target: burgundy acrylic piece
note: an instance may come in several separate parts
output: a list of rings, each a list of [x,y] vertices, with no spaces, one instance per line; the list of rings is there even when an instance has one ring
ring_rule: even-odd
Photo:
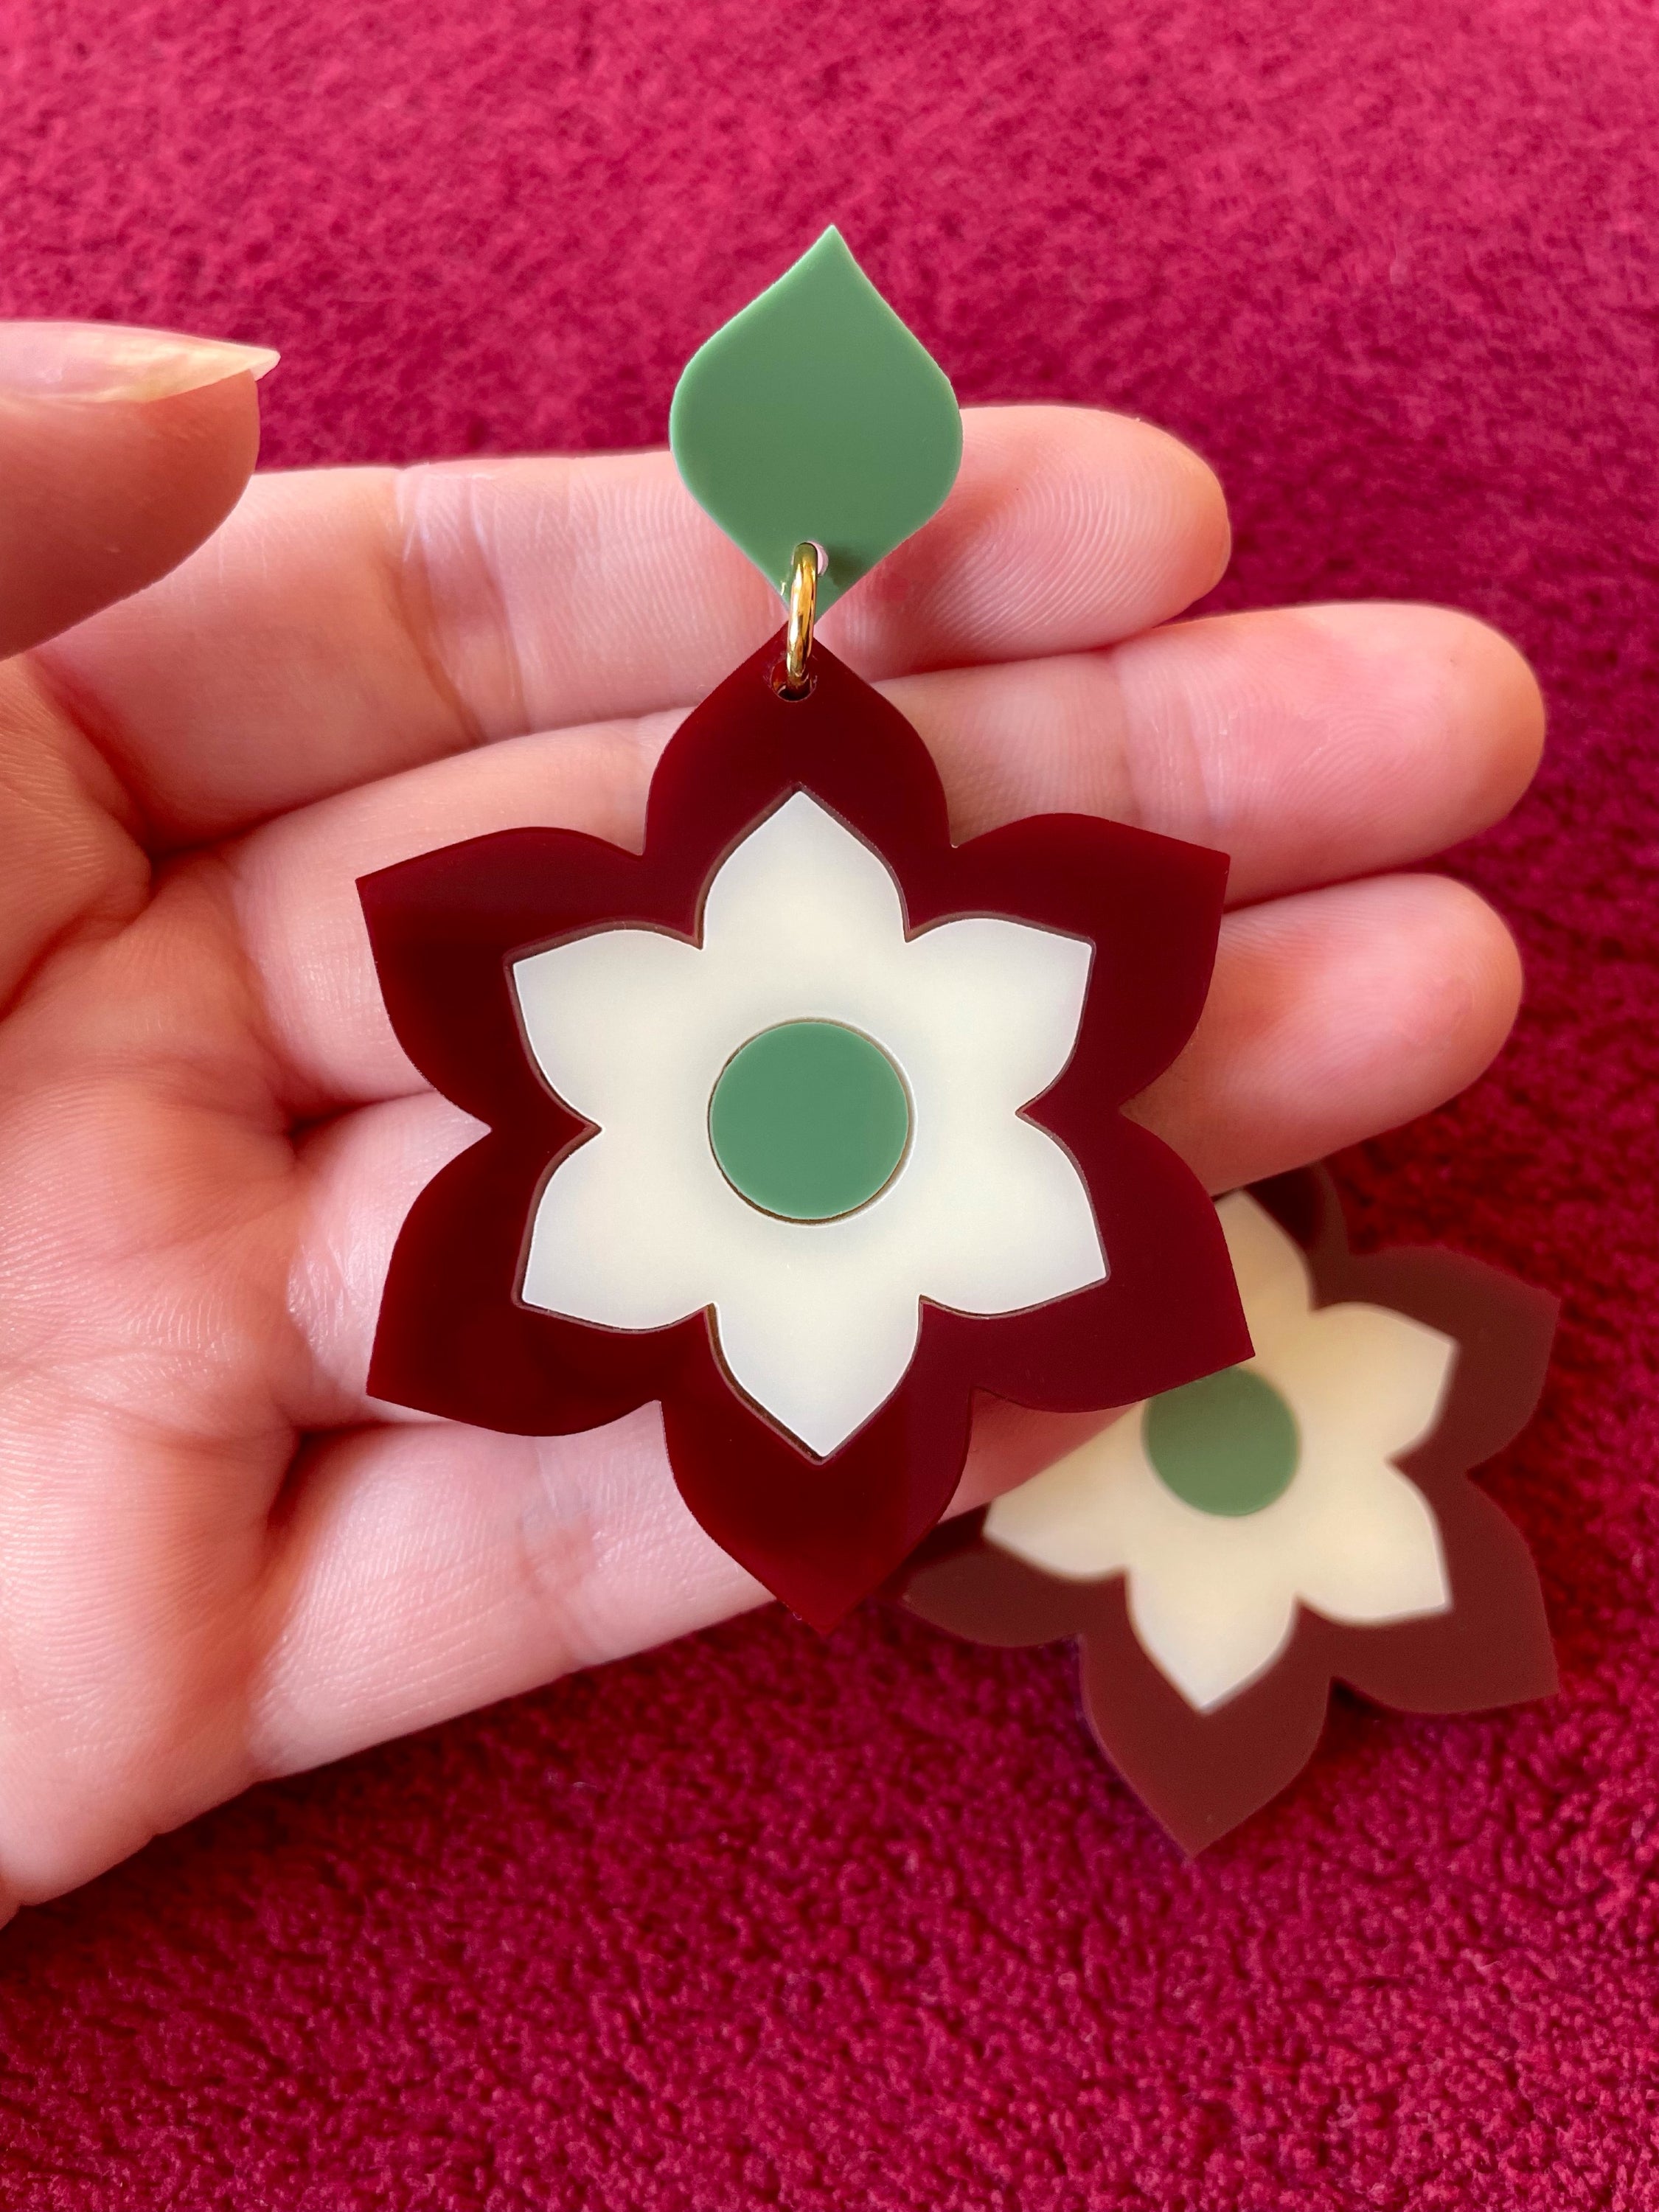
[[[1087,1582],[1047,1574],[983,1539],[983,1510],[937,1529],[889,1584],[888,1595],[927,1622],[975,1642],[1009,1649],[1073,1638],[1079,1642],[1083,1714],[1099,1746],[1176,1841],[1194,1854],[1237,1826],[1284,1789],[1310,1760],[1322,1731],[1331,1683],[1341,1681],[1381,1705],[1410,1713],[1472,1713],[1548,1695],[1556,1686],[1556,1667],[1535,1565],[1518,1530],[1468,1474],[1511,1442],[1532,1414],[1542,1388],[1558,1308],[1554,1298],[1482,1262],[1438,1248],[1395,1249],[1364,1257],[1350,1253],[1335,1186],[1322,1168],[1272,1179],[1251,1193],[1307,1252],[1318,1307],[1355,1302],[1391,1308],[1455,1340],[1459,1350],[1435,1430],[1398,1465],[1428,1500],[1439,1528],[1453,1602],[1438,1615],[1370,1626],[1340,1626],[1304,1608],[1285,1652],[1261,1678],[1213,1711],[1199,1712],[1146,1656],[1129,1621],[1122,1575]]]
[[[586,1430],[659,1400],[675,1480],[690,1510],[714,1539],[808,1621],[826,1630],[890,1572],[945,1511],[962,1470],[975,1389],[1040,1408],[1098,1409],[1170,1388],[1248,1356],[1249,1346],[1224,1245],[1208,1199],[1176,1156],[1116,1110],[1166,1067],[1191,1032],[1208,990],[1226,869],[1224,856],[1117,823],[1068,815],[1023,819],[953,847],[938,772],[908,722],[820,645],[810,696],[788,701],[775,690],[775,639],[736,671],[689,717],[666,750],[651,784],[643,853],[555,828],[514,830],[455,844],[366,877],[359,886],[386,1002],[398,1038],[423,1076],[489,1129],[422,1191],[398,1236],[384,1295],[368,1382],[378,1398],[486,1428],[537,1435]],[[609,927],[648,927],[696,941],[705,889],[722,859],[795,792],[808,793],[881,854],[900,887],[911,933],[946,917],[1005,915],[1091,940],[1096,950],[1073,1058],[1029,1115],[1067,1148],[1085,1178],[1110,1262],[1107,1281],[1042,1306],[988,1319],[925,1306],[919,1345],[900,1388],[829,1458],[812,1457],[728,1381],[704,1312],[664,1328],[622,1331],[532,1309],[520,1296],[532,1212],[553,1169],[592,1128],[550,1091],[526,1050],[515,1006],[510,964],[524,954]]]

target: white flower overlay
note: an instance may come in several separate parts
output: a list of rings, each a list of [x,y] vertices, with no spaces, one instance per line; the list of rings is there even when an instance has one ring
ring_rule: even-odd
[[[918,1342],[921,1298],[975,1315],[1012,1313],[1104,1280],[1108,1267],[1085,1185],[1067,1152],[1018,1110],[1052,1085],[1073,1051],[1093,952],[1086,941],[1001,918],[949,920],[907,937],[898,887],[879,855],[807,794],[797,792],[731,851],[708,888],[698,945],[647,928],[605,928],[517,961],[513,975],[530,1050],[556,1095],[598,1127],[549,1178],[533,1219],[520,1297],[537,1308],[618,1329],[653,1329],[711,1308],[720,1356],[738,1388],[811,1451],[827,1456],[866,1422],[901,1382]],[[910,1146],[891,1182],[862,1209],[825,1221],[785,1220],[749,1204],[722,1176],[708,1137],[708,1101],[726,1062],[752,1036],[795,1019],[841,1022],[876,1041],[902,1073],[912,1109]]]
[[[1254,1199],[1238,1192],[1218,1206],[1256,1354],[1247,1364],[1280,1393],[1293,1413],[1301,1447],[1296,1471],[1284,1492],[1260,1510],[1232,1518],[1187,1504],[1160,1480],[1144,1448],[1146,1405],[1131,1408],[1103,1432],[990,1507],[986,1539],[1053,1575],[1091,1579],[1124,1572],[1130,1621],[1146,1654],[1195,1709],[1212,1711],[1268,1669],[1289,1641],[1299,1602],[1337,1623],[1374,1624],[1440,1613],[1451,1602],[1437,1522],[1423,1494],[1390,1462],[1427,1435],[1437,1419],[1457,1346],[1453,1340],[1397,1311],[1357,1303],[1313,1309],[1312,1286],[1303,1252]]]

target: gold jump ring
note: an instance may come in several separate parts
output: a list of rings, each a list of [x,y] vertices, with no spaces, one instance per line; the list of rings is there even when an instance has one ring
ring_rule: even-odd
[[[805,690],[806,665],[812,642],[819,567],[817,550],[813,542],[798,543],[793,554],[787,590],[788,616],[785,659],[785,688],[793,695]]]

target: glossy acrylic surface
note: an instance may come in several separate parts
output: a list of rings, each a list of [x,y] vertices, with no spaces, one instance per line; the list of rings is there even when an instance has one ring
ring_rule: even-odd
[[[945,375],[860,269],[838,231],[831,227],[790,270],[703,343],[683,372],[671,410],[670,441],[686,488],[773,583],[781,590],[796,544],[814,540],[828,556],[817,591],[820,613],[936,511],[951,488],[961,460],[962,428],[956,399]]]
[[[791,1221],[824,1222],[860,1211],[884,1191],[905,1160],[913,1124],[908,1094],[900,1073],[880,1045],[853,1026],[808,1017],[777,1024],[749,1039],[727,1061],[709,1097],[708,1123],[710,1146],[722,1174],[733,1189],[763,1212]]]
[[[549,1311],[614,1328],[657,1328],[708,1309],[721,1363],[747,1397],[817,1455],[829,1455],[871,1417],[902,1380],[918,1346],[922,1299],[971,1314],[1006,1313],[1044,1304],[1101,1279],[1108,1270],[1087,1188],[1067,1151],[1021,1110],[1050,1086],[1072,1057],[1085,999],[1091,951],[1082,939],[1000,918],[945,920],[909,935],[897,882],[877,853],[804,792],[793,793],[722,860],[703,900],[696,943],[626,927],[599,931],[514,963],[514,981],[532,1050],[550,1085],[595,1132],[556,1166],[538,1202],[520,1294]],[[745,1066],[805,1036],[860,1052],[884,1085],[874,1156],[849,1161],[844,1131],[819,1127],[840,1197],[854,1196],[845,1171],[861,1164],[858,1202],[844,1206],[793,1157],[794,1212],[780,1182],[781,1159],[756,1158],[757,1131],[723,1117],[727,1144],[747,1138],[749,1169],[766,1168],[762,1203],[750,1203],[718,1155],[717,1112]],[[793,1136],[827,1104],[819,1094],[797,1103]]]
[[[711,1535],[805,1618],[826,1627],[893,1569],[942,1513],[960,1476],[975,1390],[1056,1410],[1128,1403],[1248,1357],[1249,1346],[1214,1208],[1178,1158],[1117,1111],[1170,1061],[1197,1021],[1213,958],[1225,872],[1223,856],[1121,825],[1071,815],[1024,819],[953,847],[941,787],[925,746],[900,714],[820,647],[809,696],[786,702],[771,687],[775,640],[735,672],[680,727],[653,777],[642,854],[562,830],[515,830],[455,845],[364,878],[361,890],[386,1004],[400,1039],[423,1075],[489,1129],[424,1190],[404,1224],[389,1271],[369,1380],[380,1397],[476,1425],[526,1433],[569,1433],[660,1400],[673,1473],[689,1506]],[[1073,1295],[988,1316],[923,1304],[917,1344],[900,1386],[830,1455],[815,1457],[732,1384],[704,1310],[645,1328],[605,1327],[538,1310],[521,1295],[530,1227],[550,1170],[591,1133],[592,1123],[556,1093],[527,1048],[513,981],[516,965],[538,952],[620,927],[655,934],[669,958],[697,945],[708,887],[726,856],[799,793],[883,860],[913,941],[940,922],[1018,923],[1090,947],[1087,986],[1070,1058],[1024,1117],[1075,1164],[1110,1262],[1107,1275]]]

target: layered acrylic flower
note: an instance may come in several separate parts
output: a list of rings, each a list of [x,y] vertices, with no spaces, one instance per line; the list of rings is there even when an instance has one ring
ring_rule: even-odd
[[[736,672],[681,728],[653,777],[642,854],[554,829],[501,832],[401,864],[361,886],[382,986],[398,1034],[428,1079],[489,1127],[416,1202],[392,1257],[369,1382],[379,1396],[482,1425],[543,1434],[592,1426],[657,1399],[681,1493],[711,1534],[807,1618],[826,1626],[891,1570],[942,1513],[961,1470],[975,1389],[1054,1409],[1099,1408],[1174,1388],[1249,1352],[1224,1240],[1207,1200],[1178,1160],[1116,1110],[1174,1057],[1200,1010],[1215,945],[1225,863],[1200,849],[1083,817],[1036,817],[953,846],[939,780],[918,738],[893,708],[819,647],[810,696],[780,697],[770,647]]]
[[[874,853],[805,793],[795,793],[724,858],[708,890],[698,942],[630,927],[599,932],[518,961],[514,976],[529,1047],[551,1088],[597,1127],[552,1173],[534,1215],[521,1294],[528,1305],[612,1328],[660,1328],[708,1308],[719,1357],[738,1389],[817,1455],[831,1455],[896,1389],[915,1353],[922,1297],[968,1314],[1000,1314],[1039,1305],[1103,1279],[1107,1268],[1085,1185],[1066,1150],[1018,1109],[1048,1089],[1072,1056],[1092,950],[1084,940],[989,916],[942,921],[909,938],[894,878]]]
[[[1211,1711],[1270,1667],[1289,1640],[1300,1605],[1337,1622],[1372,1623],[1441,1613],[1450,1602],[1437,1532],[1428,1503],[1395,1462],[1433,1429],[1457,1348],[1453,1339],[1388,1307],[1355,1302],[1316,1308],[1306,1264],[1296,1245],[1256,1200],[1240,1191],[1219,1207],[1256,1351],[1252,1360],[1139,1405],[1093,1440],[991,1506],[984,1525],[988,1542],[1059,1577],[1090,1579],[1121,1572],[1129,1618],[1145,1652],[1197,1711]]]
[[[1313,1747],[1333,1675],[1405,1709],[1447,1711],[1509,1702],[1549,1688],[1553,1670],[1534,1570],[1515,1530],[1465,1479],[1465,1470],[1512,1437],[1536,1400],[1553,1326],[1553,1302],[1511,1279],[1447,1252],[1395,1252],[1358,1260],[1348,1253],[1329,1181],[1305,1176],[1226,1199],[1219,1207],[1255,1347],[1251,1360],[1133,1407],[1097,1437],[994,1504],[974,1528],[941,1534],[902,1581],[907,1603],[927,1618],[984,1641],[1018,1644],[1073,1634],[1083,1639],[1085,1711],[1100,1741],[1178,1838],[1194,1849],[1242,1818],[1295,1773]]]

